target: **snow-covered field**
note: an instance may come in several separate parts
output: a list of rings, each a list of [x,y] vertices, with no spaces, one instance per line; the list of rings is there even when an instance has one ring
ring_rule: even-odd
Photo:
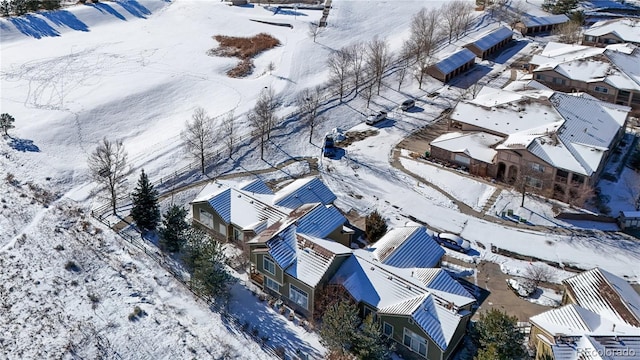
[[[280,117],[295,111],[294,100],[300,90],[327,82],[326,59],[331,51],[358,41],[386,38],[393,53],[400,48],[413,14],[423,6],[439,6],[445,1],[333,1],[328,24],[314,43],[308,34],[308,22],[319,21],[321,11],[274,12],[262,6],[232,7],[217,1],[190,1],[130,0],[69,7],[63,10],[14,19],[0,19],[1,43],[0,99],[2,110],[16,117],[15,127],[0,145],[0,251],[3,315],[0,319],[1,358],[91,357],[115,353],[124,358],[222,358],[226,352],[241,358],[267,358],[256,343],[226,327],[220,316],[198,301],[160,267],[86,216],[92,207],[104,203],[93,195],[85,160],[101,138],[122,139],[135,171],[127,183],[132,186],[141,167],[154,180],[170,175],[192,162],[182,149],[180,134],[195,108],[201,106],[214,118],[232,111],[237,116],[240,135],[250,132],[246,115],[261,90],[271,87],[280,98]],[[454,105],[463,90],[428,79],[420,90],[415,80],[407,79],[400,91],[392,74],[367,110],[366,101],[349,93],[343,104],[331,100],[321,111],[326,120],[315,128],[313,143],[308,143],[308,129],[292,118],[277,126],[261,160],[256,143],[243,142],[232,160],[220,159],[216,172],[246,172],[270,168],[294,157],[319,156],[322,135],[334,128],[356,131],[375,129],[362,123],[369,110],[390,109],[389,120],[376,125],[377,134],[350,145],[339,159],[319,159],[320,176],[339,197],[335,204],[344,211],[354,210],[363,215],[378,208],[394,227],[414,217],[438,229],[461,234],[470,240],[545,259],[587,268],[599,266],[634,281],[640,280],[640,270],[629,265],[640,263],[640,244],[603,233],[550,233],[509,227],[462,214],[447,197],[390,165],[392,150],[405,136],[433,121],[444,109]],[[256,57],[254,72],[247,78],[233,79],[224,75],[238,60],[208,56],[206,51],[216,46],[213,35],[249,36],[265,31],[279,39],[282,45]],[[234,314],[263,319],[264,331],[290,329],[283,341],[290,352],[300,348],[317,355],[324,351],[314,335],[289,327],[242,289],[236,289]],[[489,185],[458,182],[454,177],[415,167],[415,172],[430,176],[467,205],[480,209],[492,191]],[[518,46],[491,65],[490,74],[474,73],[462,79],[499,75],[522,52],[531,51],[531,46]],[[487,31],[499,25],[479,12],[473,29]],[[397,112],[397,105],[409,96],[417,99],[417,112]],[[452,44],[443,44],[438,50],[448,53],[469,40],[463,37]],[[133,322],[127,319],[137,305],[148,314]],[[256,23],[250,19],[289,23],[293,28]],[[309,168],[300,163],[286,169],[297,176]],[[172,199],[183,205],[192,200],[186,195]],[[280,180],[285,176],[282,171],[266,178]],[[441,91],[437,98],[425,97],[433,90]],[[504,74],[498,81],[509,82]],[[276,69],[267,72],[270,62]],[[78,268],[66,265],[72,260]]]

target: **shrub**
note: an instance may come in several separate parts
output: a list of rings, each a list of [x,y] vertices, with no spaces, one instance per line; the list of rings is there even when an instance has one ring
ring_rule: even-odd
[[[69,271],[76,272],[80,272],[81,270],[81,269],[74,261],[70,260],[65,264],[65,269]]]
[[[147,315],[147,313],[138,306],[135,306],[133,312],[129,314],[128,318],[130,322],[131,321],[136,321],[143,317]]]
[[[365,231],[367,238],[370,243],[373,243],[379,239],[385,234],[387,230],[387,226],[385,220],[377,210],[375,210],[367,216],[365,220]]]
[[[243,59],[249,59],[267,50],[280,45],[280,41],[266,33],[261,33],[251,37],[236,37],[217,35],[212,38],[219,42],[219,47],[212,52],[219,56],[236,57]]]

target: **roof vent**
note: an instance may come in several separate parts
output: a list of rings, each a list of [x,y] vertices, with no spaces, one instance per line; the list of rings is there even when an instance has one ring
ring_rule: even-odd
[[[412,289],[410,285],[408,285],[406,286],[408,290],[411,290]]]
[[[393,280],[393,277],[392,276],[388,276],[388,280]]]
[[[372,271],[376,270],[375,269],[373,266],[369,269]]]

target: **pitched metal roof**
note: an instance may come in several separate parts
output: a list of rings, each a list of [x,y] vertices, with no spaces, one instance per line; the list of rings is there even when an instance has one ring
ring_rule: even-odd
[[[489,49],[504,40],[513,37],[513,31],[507,27],[501,25],[501,27],[483,36],[479,39],[472,43],[474,46],[483,51],[485,51]]]
[[[374,249],[373,254],[384,264],[401,268],[429,268],[437,265],[445,252],[427,233],[424,227],[420,226],[407,226],[392,229],[374,244]]]
[[[322,204],[316,204],[318,205],[297,220],[297,232],[303,234],[309,235],[320,238],[325,238],[338,227],[343,225],[346,221],[346,219],[333,205],[326,206]]]
[[[337,256],[351,253],[351,249],[333,241],[297,234],[296,260],[286,269],[286,273],[314,288],[325,275],[327,271]]]
[[[597,22],[591,26],[591,27],[584,31],[584,35],[591,36],[600,36],[608,34],[612,34],[626,42],[640,43],[640,24],[637,19],[631,19],[628,18],[624,19],[616,19]]]
[[[272,202],[276,205],[294,209],[304,204],[316,203],[319,202],[326,205],[331,204],[337,197],[318,177],[311,177],[309,178],[299,179],[286,186],[277,192]]]
[[[611,320],[628,324],[640,328],[640,297],[626,281],[600,268],[595,268],[567,279],[563,281],[567,291],[576,301],[578,305]]]
[[[218,193],[212,197],[208,201],[209,204],[227,224],[231,222],[231,189],[227,188]]]
[[[553,355],[555,360],[627,360],[631,358],[636,358],[640,351],[640,336],[582,336],[571,338],[563,338],[558,342],[552,346]]]
[[[255,179],[255,180],[240,184],[239,189],[250,193],[267,194],[272,195],[273,193],[271,189],[261,180],[259,179]]]
[[[530,27],[552,25],[561,24],[570,20],[564,13],[559,15],[553,15],[540,17],[532,16],[525,17],[522,22],[526,27]]]
[[[287,269],[292,264],[296,261],[297,252],[296,243],[296,231],[294,225],[290,225],[281,231],[275,236],[268,241],[266,243],[269,248],[269,253],[280,267],[283,269]]]
[[[433,268],[429,269],[413,269],[413,276],[421,280],[429,290],[444,297],[448,296],[441,293],[457,295],[466,299],[458,299],[454,302],[458,305],[474,302],[475,298],[457,281],[445,270],[441,268]]]
[[[468,49],[466,48],[461,50],[450,55],[438,62],[434,65],[440,72],[446,75],[454,71],[462,66],[467,63],[475,59],[475,54]]]

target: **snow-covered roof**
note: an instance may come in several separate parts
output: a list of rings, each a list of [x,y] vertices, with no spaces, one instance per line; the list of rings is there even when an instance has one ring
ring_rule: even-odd
[[[343,263],[330,282],[342,284],[352,297],[358,302],[362,301],[378,309],[379,313],[410,316],[434,341],[442,349],[446,349],[465,311],[459,310],[460,306],[467,305],[475,301],[468,293],[464,292],[451,283],[456,281],[449,276],[432,273],[418,277],[414,274],[421,270],[427,271],[429,269],[404,269],[380,263],[371,251],[358,249]],[[427,284],[434,286],[433,290]]]
[[[506,139],[495,147],[496,150],[507,149],[526,149],[552,166],[590,177],[598,168],[605,154],[616,137],[619,130],[624,124],[630,110],[629,107],[611,104],[590,98],[561,93],[555,93],[542,90],[531,90],[516,92],[500,89],[489,89],[485,90],[485,86],[474,100],[460,102],[451,113],[451,119],[485,129],[492,132],[505,135]],[[482,143],[475,143],[479,148]]]
[[[248,181],[239,185],[239,189],[248,192],[262,194],[273,194],[272,190],[261,180],[259,179],[254,179],[256,180]]]
[[[552,346],[552,352],[555,360],[627,360],[640,353],[640,336],[582,336],[575,338],[562,338],[561,341]]]
[[[430,144],[454,153],[463,153],[473,159],[491,164],[497,152],[491,147],[504,140],[505,138],[482,132],[467,134],[456,132],[452,133],[446,133],[433,140]]]
[[[291,210],[271,205],[268,194],[259,197],[254,194],[250,195],[234,188],[222,188],[221,191],[215,194],[207,201],[212,208],[216,211],[225,222],[234,224],[243,229],[252,229],[257,223],[266,220],[269,226],[287,216]]]
[[[319,202],[326,205],[332,203],[337,197],[318,177],[309,177],[308,178],[298,179],[294,181],[277,192],[272,202],[276,205],[288,208],[296,208],[304,204],[315,203]]]
[[[485,51],[489,49],[504,40],[513,36],[513,31],[507,27],[503,26],[481,37],[477,40],[471,43],[480,50]]]
[[[564,13],[559,15],[554,15],[538,17],[534,16],[527,16],[522,19],[522,23],[527,27],[543,26],[561,24],[570,20]]]
[[[389,231],[371,247],[373,254],[378,260],[384,264],[402,268],[429,268],[437,265],[445,252],[425,230],[423,226],[409,226],[395,228]]]
[[[640,43],[640,22],[636,19],[624,18],[626,19],[617,19],[601,21],[595,23],[589,28],[585,30],[584,35],[589,36],[594,36],[599,37],[608,34],[614,35],[626,42]]]
[[[284,228],[268,241],[266,243],[269,249],[269,253],[281,269],[286,269],[296,261],[297,251],[297,245],[296,230],[295,226],[291,225]]]
[[[433,65],[442,73],[446,75],[454,71],[470,61],[475,60],[475,55],[469,49],[465,48],[448,56]]]
[[[637,65],[640,61],[640,51],[632,44],[613,44],[604,48],[549,42],[541,54],[532,56],[530,63],[536,66],[534,72],[546,71],[552,69],[561,75],[573,80],[584,82],[605,82],[619,89],[628,90],[640,90],[640,69]]]
[[[631,325],[640,328],[640,295],[634,291],[632,287],[625,280],[602,269],[598,268],[594,268],[567,279],[563,281],[567,292],[575,299],[576,303],[582,307],[600,315],[608,320]]]
[[[321,239],[316,237],[299,234],[297,235],[296,254],[295,259],[285,271],[288,274],[308,285],[314,287],[320,282],[335,259],[336,255],[343,255],[350,254],[352,250],[334,241]]]
[[[451,299],[453,295],[460,297],[455,299],[454,303],[458,305],[471,303],[475,301],[475,299],[461,284],[449,275],[449,273],[441,268],[424,268],[420,269],[412,269],[412,276],[419,279],[429,290],[437,295]]]

